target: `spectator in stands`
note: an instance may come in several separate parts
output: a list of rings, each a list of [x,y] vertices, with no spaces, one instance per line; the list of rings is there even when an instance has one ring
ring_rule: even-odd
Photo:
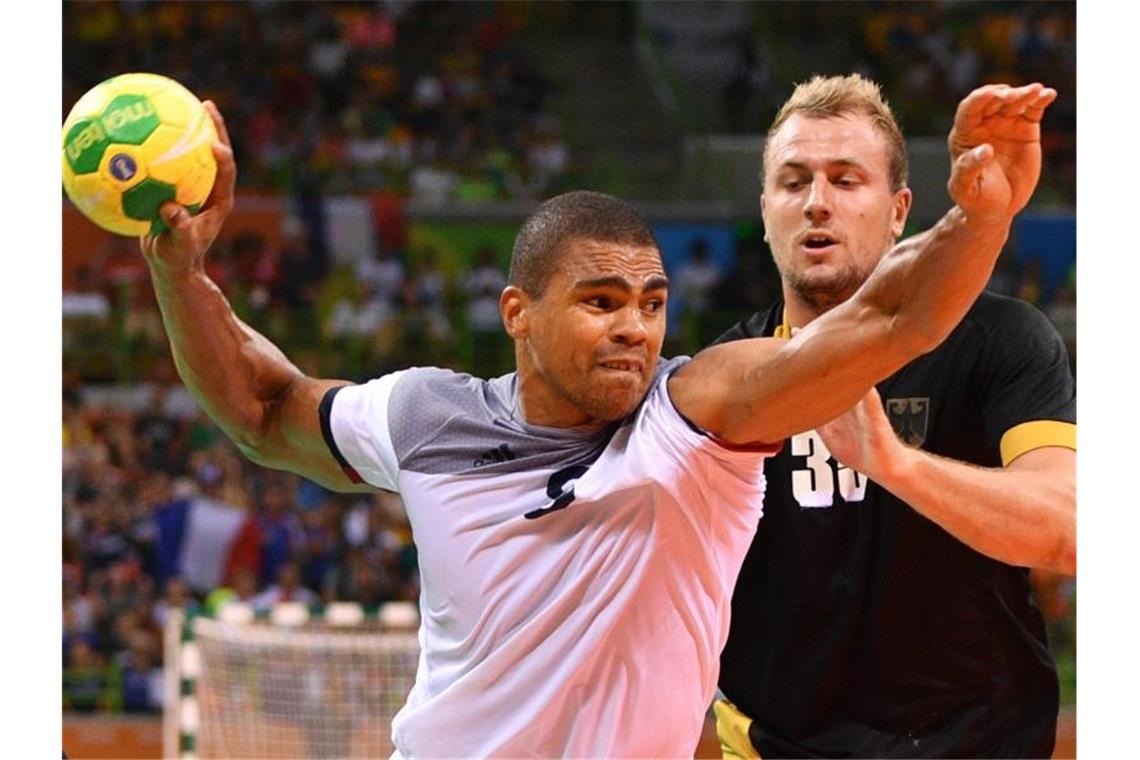
[[[68,659],[63,670],[63,687],[62,692],[64,709],[87,713],[114,709],[117,705],[117,698],[113,676],[106,664],[104,657],[92,648],[88,642],[81,638],[72,643]]]
[[[64,290],[62,297],[62,315],[65,320],[85,320],[93,322],[106,322],[111,316],[111,304],[108,298],[101,290],[97,274],[91,266],[82,266],[76,270],[71,288]]]
[[[241,568],[234,573],[232,583],[218,587],[212,591],[206,596],[203,607],[208,614],[217,615],[224,606],[234,602],[252,605],[258,593],[257,573],[247,568]]]
[[[497,374],[502,364],[502,355],[506,343],[503,337],[501,318],[499,312],[499,296],[506,283],[506,277],[496,261],[493,248],[485,243],[476,253],[474,265],[462,279],[461,289],[466,299],[466,321],[470,331],[470,348],[473,358],[473,367],[476,374],[487,377]]]
[[[188,615],[197,613],[200,607],[188,584],[179,576],[174,576],[167,579],[162,598],[155,602],[152,609],[151,622],[155,629],[161,631],[165,625],[169,612],[174,609],[179,609]]]
[[[279,577],[280,568],[298,556],[304,544],[304,531],[295,509],[295,505],[282,477],[274,473],[267,481],[258,503],[257,521],[261,544],[260,549],[261,565],[260,585],[267,586]]]
[[[699,237],[691,243],[689,257],[679,269],[677,275],[677,285],[684,308],[688,313],[699,316],[708,310],[710,303],[710,297],[721,275],[720,268],[710,259],[707,241]]]
[[[733,132],[747,132],[755,129],[757,123],[761,123],[765,117],[759,112],[764,105],[774,100],[775,94],[770,71],[759,55],[755,42],[751,38],[738,41],[732,72],[724,89],[723,101],[728,129]]]
[[[314,303],[322,272],[322,264],[310,245],[308,230],[297,217],[286,217],[281,223],[282,244],[278,262],[278,276],[274,282],[271,299],[293,309],[309,309]]]
[[[158,663],[156,640],[142,631],[135,631],[130,638],[128,649],[117,656],[112,667],[118,670],[117,682],[121,692],[117,700],[126,713],[157,713],[161,711],[163,690],[163,672]]]
[[[72,652],[76,645],[82,642],[91,650],[99,650],[99,640],[95,632],[95,616],[97,609],[88,608],[84,609],[82,605],[76,603],[73,599],[70,604],[65,602],[63,613],[62,651],[64,665],[72,661]]]
[[[369,298],[381,301],[392,307],[396,304],[401,295],[406,276],[405,267],[400,255],[395,251],[380,245],[376,250],[374,257],[362,259],[357,263],[355,273],[357,280],[368,285],[370,292]]]
[[[316,605],[320,600],[319,596],[310,589],[301,584],[300,565],[296,562],[291,560],[283,563],[278,567],[276,582],[253,598],[252,605],[256,610],[270,610],[275,604],[287,602],[296,602],[306,605]]]
[[[115,574],[117,588],[121,588],[124,584],[125,572],[120,564],[130,556],[130,546],[121,524],[115,520],[107,496],[97,499],[86,512],[86,529],[82,545],[82,552],[86,567],[95,570],[107,569],[114,566],[118,568]]]
[[[133,421],[133,436],[137,444],[139,464],[146,472],[164,472],[171,475],[184,473],[190,455],[188,428],[182,421],[170,415],[164,407],[171,386],[158,385],[145,409],[136,415]]]
[[[401,362],[415,361],[431,365],[447,362],[444,352],[451,336],[451,328],[444,311],[438,307],[430,307],[421,301],[420,291],[412,281],[405,284],[398,314],[395,320],[395,335],[390,354]]]
[[[140,575],[139,564],[131,559],[116,562],[109,567],[105,576],[105,584],[101,591],[104,609],[107,616],[115,621],[115,636],[121,635],[120,619],[129,619],[130,626],[138,626],[141,622],[137,619],[139,609],[144,606],[150,594],[153,583],[149,577]]]
[[[427,311],[440,312],[446,320],[445,314],[450,294],[450,285],[447,278],[439,267],[438,252],[434,247],[428,246],[422,251],[416,264],[412,280],[419,301]]]
[[[527,169],[528,177],[527,188],[531,197],[543,198],[556,191],[556,180],[568,170],[570,165],[570,157],[568,148],[561,136],[558,124],[551,118],[539,118],[532,126],[532,131],[527,152]]]
[[[340,558],[341,543],[339,529],[340,510],[334,498],[330,498],[316,508],[306,510],[301,515],[303,535],[303,545],[298,553],[304,558],[302,565],[302,583],[324,596],[335,598],[335,594],[330,593],[335,582],[336,566]]]
[[[459,177],[446,161],[438,157],[427,158],[432,152],[433,142],[424,140],[421,144],[421,159],[411,172],[410,179],[410,194],[413,199],[435,204],[443,204],[452,198],[459,181]]]

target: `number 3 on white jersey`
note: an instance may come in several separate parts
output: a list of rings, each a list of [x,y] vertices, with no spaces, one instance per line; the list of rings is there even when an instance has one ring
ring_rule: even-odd
[[[837,483],[840,495],[847,502],[862,501],[865,495],[867,480],[861,473],[836,463],[820,437],[815,431],[811,430],[791,437],[791,455],[806,457],[807,468],[793,470],[792,475],[793,495],[801,507],[809,508],[832,507]]]

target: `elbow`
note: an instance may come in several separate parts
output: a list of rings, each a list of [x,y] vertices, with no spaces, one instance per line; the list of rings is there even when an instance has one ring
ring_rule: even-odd
[[[267,443],[264,436],[254,434],[248,431],[244,431],[238,434],[228,435],[240,454],[254,464],[264,467],[273,467]]]
[[[887,340],[888,350],[898,353],[901,363],[907,363],[935,349],[946,339],[950,330],[938,325],[934,321],[912,313],[896,313],[889,318],[888,336]]]
[[[885,303],[872,296],[860,297],[864,295],[861,290],[853,300],[853,324],[858,325],[866,338],[866,348],[872,349],[880,356],[900,367],[920,356],[933,350],[946,338],[950,331],[926,314],[902,307],[901,302]]]
[[[1058,527],[1057,534],[1054,538],[1052,550],[1048,559],[1047,568],[1064,575],[1075,576],[1077,569],[1077,552],[1075,502],[1074,497],[1071,508],[1066,509]]]
[[[1033,557],[1029,557],[1025,565],[1069,576],[1075,576],[1077,567],[1076,510],[1075,483],[1070,482],[1060,484],[1060,491],[1053,494],[1053,502],[1050,508],[1051,516],[1048,521],[1041,526],[1038,532],[1040,539]]]
[[[251,412],[239,420],[233,420],[229,425],[222,425],[224,431],[238,450],[241,455],[258,465],[272,467],[272,458],[270,453],[273,449],[272,438],[265,414]]]
[[[1055,554],[1052,564],[1052,569],[1056,572],[1069,576],[1075,576],[1077,571],[1077,560],[1076,543],[1075,538],[1073,540],[1065,541]]]
[[[233,437],[232,439],[240,454],[255,464],[261,466],[270,467],[271,463],[267,453],[267,449],[261,441],[255,440],[247,436]]]

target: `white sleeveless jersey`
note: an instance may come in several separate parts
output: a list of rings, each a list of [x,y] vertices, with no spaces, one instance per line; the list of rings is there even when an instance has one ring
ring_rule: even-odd
[[[647,398],[631,417],[598,433],[537,427],[523,423],[515,403],[516,375],[485,381],[439,369],[407,369],[364,384],[332,390],[321,405],[322,425],[331,450],[350,476],[402,495],[410,519],[421,571],[421,653],[414,688],[393,722],[393,743],[405,757],[692,757],[717,680],[720,652],[726,640],[733,586],[761,514],[764,451],[729,449],[688,423],[671,404],[664,379],[686,359],[663,361]]]

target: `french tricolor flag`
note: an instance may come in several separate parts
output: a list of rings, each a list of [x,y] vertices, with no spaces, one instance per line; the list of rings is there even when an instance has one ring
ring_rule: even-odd
[[[204,497],[198,496],[173,501],[157,509],[155,513],[157,528],[157,569],[160,583],[173,576],[181,576],[193,590],[203,594],[231,581],[236,569],[247,568],[257,573],[260,561],[260,538],[255,519],[245,510]]]

